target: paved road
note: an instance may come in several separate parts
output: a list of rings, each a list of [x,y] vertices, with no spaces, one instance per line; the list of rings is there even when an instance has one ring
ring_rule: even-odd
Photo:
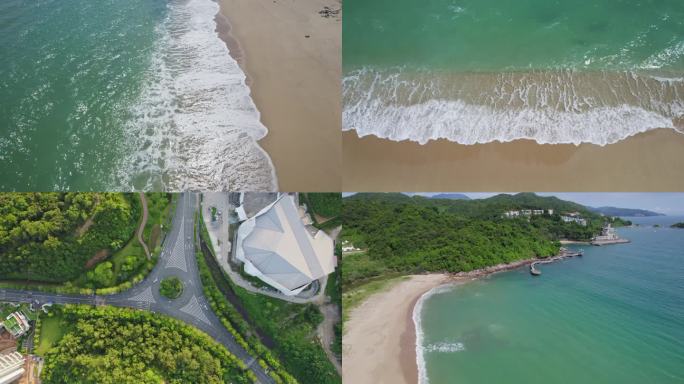
[[[21,302],[39,302],[37,303],[108,305],[141,309],[164,314],[183,321],[196,327],[207,333],[245,363],[256,376],[261,383],[273,383],[272,379],[267,375],[257,361],[235,342],[234,338],[223,326],[212,310],[203,294],[194,252],[194,214],[198,206],[198,195],[191,193],[183,193],[179,199],[173,222],[172,232],[166,237],[158,263],[144,281],[123,293],[105,296],[56,294],[33,291],[6,289],[0,289],[0,301]],[[160,280],[169,276],[178,276],[184,283],[184,291],[179,298],[172,300],[162,297],[159,293]]]

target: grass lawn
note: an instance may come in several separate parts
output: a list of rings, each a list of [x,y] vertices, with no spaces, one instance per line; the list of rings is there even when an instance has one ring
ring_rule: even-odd
[[[60,315],[54,315],[50,317],[44,314],[41,314],[41,331],[39,344],[35,346],[34,354],[42,356],[58,342],[67,331],[64,327],[60,325],[61,319]]]
[[[115,276],[119,276],[122,266],[125,262],[127,256],[135,256],[137,261],[136,265],[137,265],[136,269],[140,267],[147,260],[144,250],[142,246],[138,241],[135,235],[128,243],[125,247],[120,250],[110,257],[108,260],[112,262]]]
[[[145,195],[148,205],[148,220],[143,231],[143,237],[152,253],[156,247],[160,245],[162,238],[162,226],[168,230],[170,226],[170,219],[174,211],[176,195],[172,195],[165,193],[146,193]]]

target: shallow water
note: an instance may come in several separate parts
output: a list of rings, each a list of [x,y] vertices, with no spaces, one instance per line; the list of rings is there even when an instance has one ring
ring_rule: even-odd
[[[533,278],[526,268],[500,274],[450,289],[441,289],[423,301],[419,319],[422,335],[420,361],[423,368],[423,383],[472,383],[495,382],[520,383],[541,382],[550,383],[587,382],[614,383],[678,383],[684,380],[684,279],[684,230],[665,228],[652,228],[653,223],[671,224],[684,218],[659,217],[633,220],[649,224],[644,227],[619,229],[621,235],[633,241],[629,244],[598,247],[584,246],[585,256],[540,266],[543,276]]]
[[[41,0],[37,1],[9,0],[0,4],[0,106],[0,159],[4,163],[0,173],[0,188],[6,190],[123,190],[138,189],[171,190],[194,189],[275,189],[276,179],[270,159],[256,143],[268,130],[259,122],[259,113],[250,97],[244,74],[216,34],[214,17],[219,6],[211,0],[129,0],[121,1]]]
[[[344,35],[343,130],[355,130],[361,136],[372,135],[397,141],[410,140],[422,143],[441,138],[465,144],[531,139],[544,143],[591,143],[606,145],[650,129],[669,128],[684,131],[684,5],[678,1],[644,2],[628,1],[568,2],[535,0],[511,1],[439,0],[426,3],[416,0],[401,0],[396,2],[380,1],[368,2],[352,1],[345,4]]]

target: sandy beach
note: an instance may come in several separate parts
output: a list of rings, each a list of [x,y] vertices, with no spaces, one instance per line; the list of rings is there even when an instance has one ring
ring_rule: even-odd
[[[335,10],[342,8],[340,0],[220,0],[221,13],[217,18],[219,34],[227,43],[231,53],[246,72],[254,101],[261,113],[261,121],[270,131],[259,143],[269,154],[275,166],[280,190],[285,191],[339,191],[341,187],[341,92],[340,88],[341,64],[341,14],[324,17],[318,13],[326,7]]]
[[[678,191],[684,189],[684,158],[681,154],[684,147],[684,135],[669,129],[660,129],[636,135],[620,142],[602,147],[590,144],[574,145],[570,144],[540,145],[530,140],[472,145],[463,145],[443,140],[427,142],[424,146],[413,142],[394,142],[371,136],[361,138],[353,131],[343,132],[343,191],[440,191],[457,190],[480,191],[622,191]]]
[[[348,321],[344,324],[343,347],[343,373],[345,381],[362,384],[371,383],[414,384],[418,382],[418,371],[415,347],[416,340],[415,327],[413,320],[413,309],[421,296],[435,287],[446,284],[460,284],[495,273],[513,269],[529,264],[536,259],[528,259],[506,264],[502,264],[479,270],[451,275],[441,273],[414,275],[394,285],[389,289],[373,295],[351,311]]]
[[[448,281],[448,274],[430,274],[428,275],[415,275],[394,285],[389,290],[373,295],[351,312],[349,320],[345,324],[345,332],[343,338],[343,373],[345,382],[364,384],[369,383],[398,383],[415,384],[418,380],[418,371],[415,352],[415,330],[413,326],[412,314],[413,308],[422,294]]]

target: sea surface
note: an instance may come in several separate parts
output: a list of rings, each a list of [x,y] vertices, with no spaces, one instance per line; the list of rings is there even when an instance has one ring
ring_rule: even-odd
[[[217,35],[215,17],[219,9],[217,3],[207,0],[5,0],[0,3],[0,170],[0,190],[132,190],[238,189],[273,190],[277,184],[270,157],[255,143],[267,133],[245,83],[245,75]]]
[[[455,287],[440,287],[423,296],[413,314],[417,324],[417,348],[421,383],[609,383],[658,383],[684,383],[684,230],[668,228],[671,223],[684,221],[684,217],[628,218],[642,225],[638,227],[618,229],[620,236],[630,239],[632,243],[598,247],[584,246],[585,256],[539,266],[543,275],[532,277],[526,267]]]
[[[576,143],[589,142],[603,145],[615,142],[637,133],[659,128],[672,128],[684,133],[684,2],[677,0],[590,0],[572,1],[548,0],[434,0],[427,2],[419,0],[350,0],[345,3],[343,58],[343,130],[355,130],[361,136],[372,135],[397,141],[410,140],[422,143],[441,138],[465,144],[531,139],[541,143]]]

